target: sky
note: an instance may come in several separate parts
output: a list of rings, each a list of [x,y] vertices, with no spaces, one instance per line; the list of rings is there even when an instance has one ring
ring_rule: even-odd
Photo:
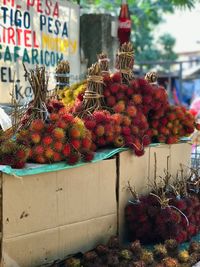
[[[198,4],[195,8],[190,11],[188,10],[179,10],[174,13],[176,14],[170,15],[165,15],[164,20],[165,18],[165,22],[159,28],[159,34],[166,33],[170,33],[177,39],[175,47],[175,51],[178,52],[183,52],[200,51],[200,4]]]

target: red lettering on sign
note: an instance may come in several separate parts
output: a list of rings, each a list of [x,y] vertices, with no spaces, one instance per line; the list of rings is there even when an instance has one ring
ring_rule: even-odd
[[[11,1],[11,6],[13,7],[15,3],[15,0],[3,0],[3,5],[8,5],[8,1],[10,3]]]
[[[52,6],[52,4],[51,0],[46,0],[46,6],[45,13],[46,15],[50,15],[50,9],[51,11],[50,7]]]
[[[31,43],[28,42],[31,42],[31,37],[30,39],[31,35],[31,32],[32,34],[31,30],[24,30],[24,43],[25,47],[31,47],[32,46]]]
[[[8,42],[10,45],[11,41],[14,46],[15,44],[15,39],[14,41],[15,34],[15,30],[13,28],[9,27],[8,30]]]
[[[22,42],[21,37],[22,29],[16,28],[17,38],[17,45],[21,46],[19,45],[21,45],[21,40]]]
[[[35,1],[36,0],[27,0],[27,4],[26,4],[28,11],[32,5],[33,8]]]
[[[53,13],[53,16],[58,17],[59,17],[59,6],[57,2],[56,2]]]
[[[38,48],[39,46],[38,42],[37,44],[36,32],[34,30],[33,33],[33,42],[34,48]]]
[[[37,0],[37,12],[39,13],[43,13],[43,10],[41,8],[42,4],[40,0]]]

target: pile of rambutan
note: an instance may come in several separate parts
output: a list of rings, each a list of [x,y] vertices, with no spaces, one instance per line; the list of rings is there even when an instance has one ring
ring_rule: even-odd
[[[77,163],[81,159],[87,161],[91,161],[94,155],[93,150],[93,145],[91,137],[91,133],[85,128],[83,121],[79,118],[75,117],[69,113],[61,113],[51,113],[48,121],[46,122],[40,119],[36,119],[32,121],[28,129],[18,132],[17,137],[18,143],[22,140],[26,140],[26,142],[30,144],[31,149],[29,157],[29,161],[39,163],[50,163],[57,162],[65,160],[68,164],[73,164]]]
[[[8,138],[9,133],[2,133],[0,137],[0,165],[8,165],[12,167],[17,169],[19,168],[23,168],[29,156],[30,150],[29,146],[24,144],[25,143],[20,143],[15,140],[11,138]]]
[[[176,241],[172,239],[168,240],[163,244],[159,244],[154,246],[152,250],[147,249],[141,245],[140,241],[137,240],[127,246],[121,245],[117,237],[111,237],[106,245],[102,244],[97,245],[94,249],[89,251],[82,254],[81,252],[65,258],[64,260],[57,261],[53,263],[50,267],[59,267],[63,266],[72,267],[135,267],[176,267],[187,266],[192,267],[200,258],[200,243],[196,242],[191,242],[189,246],[188,250],[180,250]]]
[[[178,243],[182,243],[191,240],[191,238],[199,233],[200,229],[200,200],[198,196],[199,189],[195,192],[194,190],[190,191],[190,177],[192,176],[182,178],[182,176],[175,181],[170,181],[169,174],[158,184],[154,178],[153,189],[149,194],[139,197],[136,202],[136,199],[131,200],[127,205],[125,209],[125,216],[127,235],[128,239],[131,241],[138,239],[145,244],[153,243],[163,241],[167,239],[174,238]]]
[[[169,106],[165,111],[165,112],[162,117],[158,118],[157,118],[153,115],[152,114],[150,121],[149,119],[150,128],[152,132],[152,137],[153,141],[158,142],[170,144],[177,143],[181,137],[188,136],[189,136],[193,133],[195,128],[198,128],[198,124],[195,123],[195,117],[188,111],[187,111],[185,107],[181,106]]]

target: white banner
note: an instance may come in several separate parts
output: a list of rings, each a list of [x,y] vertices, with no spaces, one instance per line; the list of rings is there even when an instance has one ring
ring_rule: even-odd
[[[70,61],[71,73],[74,76],[80,76],[79,43],[79,6],[64,0],[0,0],[0,103],[9,103],[11,98],[10,95],[13,87],[16,99],[24,102],[31,97],[32,92],[29,83],[24,75],[24,71],[22,63],[24,63],[28,70],[36,65],[44,65],[48,71],[52,74],[49,86],[51,90],[55,85],[55,81],[53,75],[57,62],[63,59]]]

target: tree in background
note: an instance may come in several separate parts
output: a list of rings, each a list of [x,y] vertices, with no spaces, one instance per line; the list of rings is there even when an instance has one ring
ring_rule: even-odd
[[[161,60],[174,60],[178,57],[173,50],[175,43],[175,39],[169,32],[163,35],[155,38],[155,32],[158,25],[163,22],[163,14],[169,13],[173,14],[176,8],[193,8],[196,2],[199,2],[199,0],[148,0],[150,1],[142,0],[128,0],[130,13],[131,13],[131,18],[133,22],[132,27],[132,40],[134,44],[135,50],[136,60],[137,62]],[[80,2],[82,13],[87,12],[103,12],[110,13],[114,15],[118,15],[121,2],[121,0],[80,0]]]

